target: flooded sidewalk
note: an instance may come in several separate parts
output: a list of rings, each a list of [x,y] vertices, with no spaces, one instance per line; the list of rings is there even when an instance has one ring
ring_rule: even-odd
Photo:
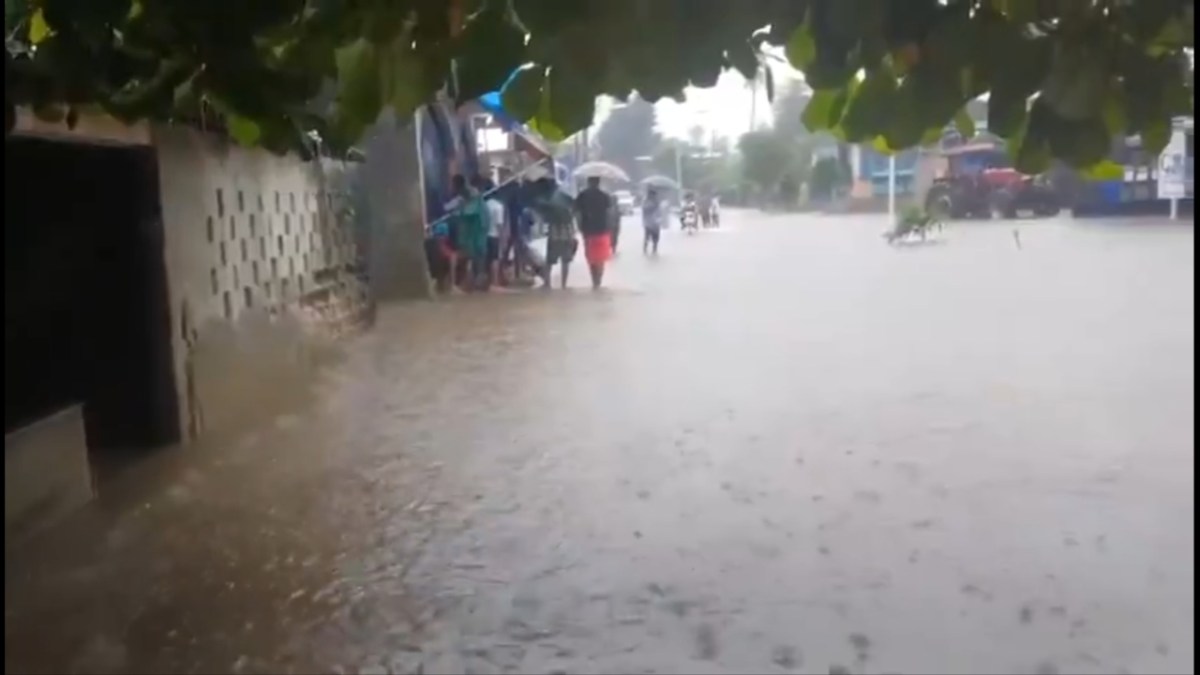
[[[302,405],[243,436],[166,451],[126,473],[95,505],[6,558],[5,672],[665,673],[670,672],[1190,672],[1194,661],[1194,241],[1191,229],[1046,222],[1024,229],[1020,252],[1004,227],[951,228],[943,245],[896,251],[881,244],[876,220],[768,217],[730,211],[723,231],[665,238],[658,260],[635,252],[634,226],[601,294],[589,292],[581,265],[570,290],[470,296],[382,309],[374,331],[348,341]]]

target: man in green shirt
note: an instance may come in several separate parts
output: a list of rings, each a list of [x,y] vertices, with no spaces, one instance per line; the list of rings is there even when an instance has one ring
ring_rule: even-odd
[[[471,187],[462,175],[455,175],[452,179],[452,189],[454,196],[447,205],[447,210],[454,212],[457,238],[456,242],[459,253],[467,262],[467,280],[468,289],[474,289],[478,283],[479,277],[487,272],[488,213],[479,192]]]

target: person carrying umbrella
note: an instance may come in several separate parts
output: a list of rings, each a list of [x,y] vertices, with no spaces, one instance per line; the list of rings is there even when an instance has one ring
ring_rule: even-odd
[[[579,218],[579,229],[584,239],[584,251],[591,275],[593,289],[598,290],[602,284],[605,267],[612,255],[612,213],[615,209],[614,199],[600,187],[600,178],[596,176],[587,178],[587,187],[575,198],[575,208]]]
[[[537,181],[536,185],[537,195],[531,207],[547,225],[548,231],[543,279],[547,290],[551,287],[551,268],[555,265],[559,265],[562,288],[567,288],[570,266],[574,259],[578,247],[572,199],[559,188],[555,180],[551,178],[544,178]]]

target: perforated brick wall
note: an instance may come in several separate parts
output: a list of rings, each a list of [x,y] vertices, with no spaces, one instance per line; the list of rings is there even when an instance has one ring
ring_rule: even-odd
[[[183,426],[194,435],[236,425],[240,407],[269,405],[276,389],[302,375],[309,365],[304,346],[312,337],[338,336],[362,323],[371,303],[359,273],[360,261],[344,194],[328,192],[320,164],[231,146],[195,131],[171,127],[155,129],[154,138],[158,152],[168,275],[176,331],[175,347]]]

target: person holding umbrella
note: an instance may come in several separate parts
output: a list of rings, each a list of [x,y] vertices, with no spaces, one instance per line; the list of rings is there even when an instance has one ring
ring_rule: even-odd
[[[612,255],[612,214],[616,208],[613,198],[600,187],[600,177],[592,176],[587,178],[587,187],[575,198],[575,208],[579,218],[579,229],[584,239],[584,251],[591,275],[593,290],[599,290],[602,284],[605,267]]]
[[[536,186],[537,196],[530,207],[547,224],[548,232],[545,262],[543,276],[545,288],[551,288],[551,268],[559,264],[562,288],[567,288],[570,266],[574,259],[578,247],[572,199],[560,189],[554,179],[549,177],[537,180]]]

